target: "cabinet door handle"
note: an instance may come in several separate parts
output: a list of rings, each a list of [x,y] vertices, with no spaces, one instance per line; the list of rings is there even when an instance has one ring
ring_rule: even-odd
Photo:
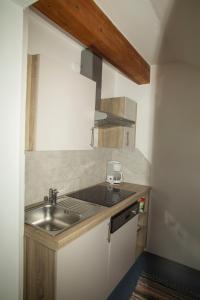
[[[111,222],[109,222],[108,227],[108,236],[107,237],[108,243],[110,243],[111,237],[111,231],[110,233],[111,229]]]
[[[93,149],[94,147],[94,127],[92,127],[91,130],[91,141],[90,145]]]
[[[126,136],[126,146],[129,146],[129,131],[127,131]]]

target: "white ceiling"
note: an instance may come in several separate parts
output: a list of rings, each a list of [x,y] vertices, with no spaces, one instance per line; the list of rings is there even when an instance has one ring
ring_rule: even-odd
[[[156,64],[179,60],[187,62],[200,67],[200,0],[117,0],[94,0],[97,4],[111,20],[116,26],[127,38],[143,57],[151,64]]]

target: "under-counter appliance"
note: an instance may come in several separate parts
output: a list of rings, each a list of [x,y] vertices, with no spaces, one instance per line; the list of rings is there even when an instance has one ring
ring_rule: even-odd
[[[106,181],[111,184],[117,184],[122,182],[122,167],[120,162],[118,161],[114,161],[112,160],[107,162],[107,170]]]
[[[115,186],[111,185],[99,185],[101,184],[94,186],[77,191],[70,194],[67,196],[74,198],[89,202],[108,207],[110,207],[116,204],[130,196],[136,193],[134,192],[125,190]]]
[[[136,257],[136,249],[137,229],[139,208],[139,204],[140,203],[136,202],[117,214],[111,217],[110,230],[110,237],[109,242],[110,240],[109,255],[110,259],[109,264],[109,288],[112,290],[119,282],[122,278],[128,271],[135,261]]]

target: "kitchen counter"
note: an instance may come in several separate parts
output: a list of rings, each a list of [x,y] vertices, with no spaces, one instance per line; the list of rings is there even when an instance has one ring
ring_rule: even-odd
[[[74,240],[100,223],[104,220],[114,215],[127,207],[135,202],[139,198],[143,196],[148,193],[152,188],[148,186],[126,183],[117,184],[117,187],[127,190],[136,192],[135,194],[130,196],[124,200],[115,205],[111,207],[105,207],[98,213],[86,219],[78,224],[55,236],[51,236],[47,233],[44,232],[37,228],[30,225],[25,224],[25,236],[37,241],[42,244],[48,248],[56,251],[68,243]],[[106,183],[101,183],[104,185],[109,185]]]

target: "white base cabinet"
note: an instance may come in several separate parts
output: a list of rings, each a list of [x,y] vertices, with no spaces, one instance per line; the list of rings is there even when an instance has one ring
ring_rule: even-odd
[[[34,238],[30,234],[25,237],[25,281],[24,300],[81,300],[85,299],[90,300],[106,300],[109,295],[135,261],[136,243],[138,216],[135,216],[109,236],[110,223],[110,219],[107,219],[68,244],[55,251],[42,244]]]
[[[56,300],[81,300],[85,299],[90,300],[105,300],[107,297],[109,292],[108,287],[108,274],[107,270],[108,262],[108,249],[109,245],[108,240],[109,218],[107,220],[101,223],[91,230],[81,236],[77,239],[57,251],[56,292]]]

